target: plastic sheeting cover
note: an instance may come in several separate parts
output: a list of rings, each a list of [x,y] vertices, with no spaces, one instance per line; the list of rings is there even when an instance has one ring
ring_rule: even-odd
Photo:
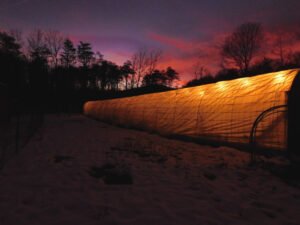
[[[287,93],[290,89],[293,81],[299,70],[296,69],[237,79],[229,81],[223,81],[216,83],[164,92],[110,100],[87,102],[84,106],[84,114],[97,119],[115,124],[157,132],[164,135],[181,135],[190,137],[215,141],[234,143],[248,144],[251,130],[254,122],[259,115],[264,111],[275,106],[287,104]],[[256,143],[261,146],[278,149],[286,149],[287,145],[287,127],[286,112],[278,110],[263,119],[258,125],[256,135]]]

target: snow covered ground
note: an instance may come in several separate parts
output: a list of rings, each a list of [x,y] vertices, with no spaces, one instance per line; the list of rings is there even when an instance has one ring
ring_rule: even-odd
[[[9,161],[0,173],[0,225],[50,225],[54,224],[69,225],[80,224],[84,225],[103,224],[152,224],[240,224],[300,224],[300,189],[287,183],[262,166],[249,167],[249,153],[226,147],[215,148],[177,140],[172,140],[144,132],[116,127],[78,115],[51,115],[46,117],[44,125],[19,154]],[[283,166],[288,164],[288,160],[278,156],[273,158],[260,158],[267,165]]]

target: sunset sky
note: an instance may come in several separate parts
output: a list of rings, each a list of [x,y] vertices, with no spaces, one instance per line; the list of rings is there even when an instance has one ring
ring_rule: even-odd
[[[283,34],[289,48],[293,50],[300,50],[298,42],[291,39],[296,30],[300,31],[300,1],[294,0],[253,0],[249,1],[237,0],[103,0],[0,0],[0,28],[7,29],[21,29],[25,33],[35,28],[50,29],[55,29],[70,37],[75,43],[80,40],[92,43],[94,51],[99,51],[103,54],[104,58],[120,64],[131,57],[134,52],[140,47],[163,50],[163,58],[159,67],[164,68],[170,65],[180,72],[182,80],[188,80],[193,78],[193,66],[198,60],[214,73],[218,69],[221,62],[217,47],[222,41],[236,26],[248,21],[262,23],[266,36],[266,46],[270,47],[278,34]],[[270,56],[270,52],[267,47],[259,57]]]

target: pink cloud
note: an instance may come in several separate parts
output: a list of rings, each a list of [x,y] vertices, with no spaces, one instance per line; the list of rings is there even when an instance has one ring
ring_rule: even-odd
[[[152,40],[153,40],[165,45],[165,49],[162,61],[159,63],[158,68],[160,69],[164,69],[168,66],[172,67],[178,71],[183,79],[193,79],[194,68],[196,63],[200,63],[212,72],[218,70],[220,63],[219,50],[217,46],[220,41],[223,40],[224,36],[223,34],[217,34],[208,40],[184,40],[177,38],[173,37],[169,37],[159,34],[151,32],[147,37]]]
[[[185,42],[179,39],[167,37],[159,34],[155,33],[152,32],[147,35],[148,38],[155,41],[168,45],[168,46],[176,48],[181,50],[188,51],[193,49],[193,43],[187,42]]]
[[[158,69],[166,69],[169,65],[179,72],[182,80],[178,83],[181,85],[194,78],[194,69],[196,62],[201,64],[214,74],[220,69],[221,59],[219,46],[232,30],[228,31],[218,32],[212,30],[206,38],[186,39],[154,32],[146,32],[146,38],[162,47],[163,52],[163,56],[158,65]],[[99,49],[106,59],[113,61],[120,65],[126,60],[130,59],[135,50],[133,47],[128,52],[129,46],[138,46],[140,45],[133,40],[120,37],[103,37],[81,36],[71,36],[71,38],[74,42],[78,42],[80,40],[89,41],[96,44],[95,45],[97,51]],[[264,47],[260,54],[253,59],[253,63],[265,57],[276,58],[276,56],[271,51],[278,36],[282,35],[286,48],[295,51],[300,51],[300,41],[295,39],[295,31],[297,30],[297,26],[290,26],[275,30],[269,29],[265,29],[265,40]]]

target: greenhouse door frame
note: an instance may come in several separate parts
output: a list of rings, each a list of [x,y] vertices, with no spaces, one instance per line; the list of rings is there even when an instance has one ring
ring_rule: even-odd
[[[290,90],[287,94],[288,94],[288,136],[287,134],[288,147],[287,149],[289,153],[293,155],[298,155],[300,158],[300,150],[299,152],[300,144],[299,146],[300,140],[300,88],[300,73],[299,71],[294,80]]]

